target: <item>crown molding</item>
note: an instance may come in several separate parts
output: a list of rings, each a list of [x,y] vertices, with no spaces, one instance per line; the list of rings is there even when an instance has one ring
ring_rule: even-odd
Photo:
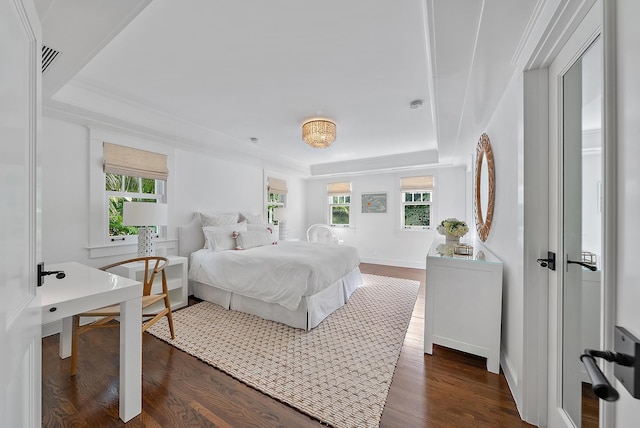
[[[254,165],[261,168],[267,167],[284,171],[297,176],[306,177],[310,176],[310,168],[289,158],[269,152],[252,143],[238,140],[212,130],[166,115],[145,107],[124,102],[116,97],[109,97],[108,102],[104,102],[103,94],[91,91],[87,93],[85,89],[73,84],[72,90],[78,92],[72,96],[68,92],[64,95],[68,98],[62,100],[50,99],[43,102],[43,116],[91,127],[96,127],[158,141],[173,147],[219,157],[234,162]],[[92,108],[83,107],[73,98],[81,95],[81,98],[95,96],[99,98],[91,101]],[[118,111],[118,118],[106,111],[97,111],[96,106],[111,106],[113,111]],[[135,117],[139,120],[128,120]]]
[[[361,159],[329,163],[311,165],[311,176],[316,176],[337,175],[383,171],[410,169],[438,165],[438,154],[436,150],[427,150],[425,151],[415,152],[386,156]]]

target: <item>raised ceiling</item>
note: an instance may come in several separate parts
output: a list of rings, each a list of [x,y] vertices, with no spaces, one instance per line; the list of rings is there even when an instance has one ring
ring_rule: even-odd
[[[180,135],[175,129],[193,128],[184,139],[253,158],[266,158],[309,175],[318,175],[468,162],[469,142],[477,139],[478,125],[485,123],[514,74],[519,48],[540,2],[528,0],[326,0],[322,2],[291,0],[212,1],[130,0],[38,0],[37,5],[42,18],[44,44],[63,52],[43,77],[45,107],[98,117],[104,122],[141,122],[154,115],[164,125],[175,123],[166,133]],[[330,118],[337,123],[337,139],[329,149],[314,149],[301,142],[301,126],[305,119],[318,116]],[[408,108],[416,98],[424,101],[420,109]]]

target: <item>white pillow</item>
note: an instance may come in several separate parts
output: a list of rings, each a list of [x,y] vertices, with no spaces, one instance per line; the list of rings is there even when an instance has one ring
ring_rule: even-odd
[[[271,235],[269,231],[265,229],[260,230],[240,232],[236,240],[237,246],[240,249],[247,249],[272,244]]]
[[[234,224],[238,223],[238,214],[209,214],[199,213],[200,215],[201,223],[203,227],[216,226],[221,226]]]
[[[264,230],[268,230],[270,233],[271,238],[271,242],[274,243],[278,241],[279,239],[278,235],[274,233],[274,227],[275,226],[270,223],[265,223],[261,224],[247,224],[247,230],[249,231]]]
[[[222,226],[206,226],[202,228],[205,238],[205,247],[214,251],[232,250],[236,248],[237,244],[234,236],[234,232],[246,232],[246,223],[245,222]]]
[[[260,214],[250,214],[240,213],[241,220],[244,219],[249,224],[260,224],[264,222],[263,220],[263,216]]]

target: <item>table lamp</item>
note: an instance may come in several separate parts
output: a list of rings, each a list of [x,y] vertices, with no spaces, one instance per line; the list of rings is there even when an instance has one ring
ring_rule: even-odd
[[[286,240],[287,234],[286,222],[288,219],[288,212],[287,208],[281,207],[276,207],[273,211],[273,220],[278,221],[279,231],[279,240]]]
[[[150,202],[125,202],[123,205],[123,219],[122,224],[125,226],[138,226],[138,257],[146,257],[155,255],[155,250],[154,246],[156,234],[152,226],[161,226],[167,224],[167,204]]]

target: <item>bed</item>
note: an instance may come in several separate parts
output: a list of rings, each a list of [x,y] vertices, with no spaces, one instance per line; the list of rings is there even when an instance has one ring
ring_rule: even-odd
[[[300,241],[280,241],[271,245],[259,245],[237,250],[213,251],[209,234],[205,240],[200,214],[196,213],[190,223],[178,228],[180,255],[189,257],[189,288],[195,297],[218,304],[226,308],[252,314],[297,328],[309,330],[315,327],[331,313],[345,304],[351,295],[363,282],[359,267],[359,256],[356,248],[351,246]],[[241,233],[236,242],[240,243],[243,236],[249,236],[251,232]],[[237,225],[229,225],[228,230],[236,229]]]

